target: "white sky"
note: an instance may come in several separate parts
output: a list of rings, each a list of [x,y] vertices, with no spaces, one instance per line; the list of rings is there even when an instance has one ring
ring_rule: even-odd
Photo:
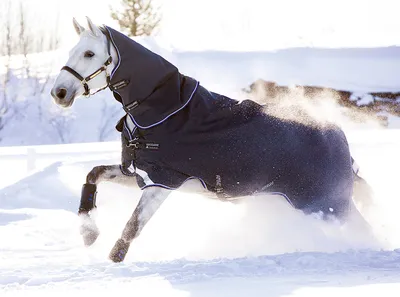
[[[326,47],[355,46],[377,46],[400,45],[400,0],[247,0],[243,1],[231,0],[158,0],[163,6],[164,19],[161,35],[166,41],[176,47],[195,50],[210,49],[252,50],[257,49],[269,49],[292,46],[322,46]],[[70,44],[75,37],[71,21],[72,16],[76,16],[78,20],[84,22],[84,16],[88,15],[96,23],[109,25],[119,29],[109,18],[109,5],[117,6],[120,0],[25,0],[37,12],[38,22],[54,26],[56,16],[60,18],[63,31],[65,35],[64,42]]]

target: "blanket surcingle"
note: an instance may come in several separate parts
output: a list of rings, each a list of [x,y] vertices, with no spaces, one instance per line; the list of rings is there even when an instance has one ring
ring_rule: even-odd
[[[119,62],[111,75],[111,89],[115,97],[124,107],[126,114],[116,126],[122,135],[122,163],[121,170],[126,174],[135,175],[142,189],[151,186],[157,186],[173,189],[179,188],[186,180],[195,178],[200,180],[207,189],[220,195],[234,197],[263,192],[282,194],[293,206],[306,212],[320,211],[340,216],[347,213],[352,192],[353,178],[351,157],[345,135],[338,127],[334,126],[324,129],[309,126],[276,118],[265,113],[262,106],[250,100],[238,101],[208,90],[191,77],[181,74],[176,67],[163,58],[110,27],[105,27],[109,37],[117,50]],[[135,126],[129,129],[128,119]]]

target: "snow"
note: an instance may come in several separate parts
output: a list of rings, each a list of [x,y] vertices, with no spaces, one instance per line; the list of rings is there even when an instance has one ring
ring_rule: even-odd
[[[36,170],[17,182],[4,185],[0,193],[0,296],[71,296],[104,295],[118,292],[144,296],[285,296],[329,296],[379,293],[388,296],[397,296],[400,289],[400,249],[400,239],[398,209],[397,169],[400,165],[400,160],[396,157],[400,146],[400,129],[376,130],[348,130],[351,151],[361,168],[362,174],[376,190],[376,207],[368,219],[373,227],[376,238],[365,237],[354,227],[328,224],[293,209],[280,197],[252,197],[239,204],[225,203],[207,199],[200,194],[174,193],[159,210],[132,246],[124,263],[114,264],[107,259],[108,253],[138,201],[140,191],[108,183],[99,185],[98,206],[95,216],[102,234],[91,248],[84,248],[79,232],[79,220],[76,214],[80,195],[80,188],[88,171],[95,165],[117,163],[119,146],[117,142],[81,144],[82,152],[76,155],[79,144],[30,147],[36,149]],[[25,148],[2,148],[0,154],[20,155],[20,166],[25,162]],[[3,172],[12,172],[14,167],[8,166]]]
[[[107,183],[99,185],[98,208],[95,214],[102,235],[91,248],[84,248],[79,232],[79,220],[76,214],[82,185],[89,170],[95,165],[119,163],[120,144],[114,126],[122,112],[108,90],[94,98],[77,100],[65,121],[60,121],[66,113],[55,108],[48,94],[50,83],[45,93],[35,97],[29,89],[30,84],[18,70],[22,57],[13,57],[13,64],[16,70],[11,93],[18,95],[20,102],[28,101],[1,134],[1,145],[0,150],[0,296],[83,296],[119,294],[142,296],[322,296],[351,296],[372,294],[397,297],[400,290],[400,230],[398,178],[400,139],[400,119],[390,115],[390,129],[377,129],[375,123],[355,124],[343,118],[338,107],[330,102],[315,109],[314,114],[342,123],[349,139],[352,154],[361,168],[361,173],[372,186],[376,194],[372,211],[364,213],[373,230],[373,238],[362,233],[356,226],[329,224],[290,208],[280,196],[250,197],[237,205],[207,199],[200,194],[174,193],[165,203],[133,244],[124,263],[117,264],[109,262],[107,255],[141,196],[139,191]],[[258,52],[205,51],[201,52],[177,50],[155,39],[144,38],[137,40],[176,64],[183,73],[194,77],[211,90],[241,99],[247,96],[240,91],[258,79],[272,80],[283,85],[303,84],[329,87],[356,92],[366,102],[370,99],[361,95],[371,91],[400,91],[400,47],[327,49],[319,48],[296,48]],[[55,52],[35,54],[30,57],[39,76],[50,66],[54,75],[66,60],[68,48]]]
[[[201,82],[211,86],[218,84],[222,86],[237,86],[246,87],[260,78],[276,82],[281,85],[314,85],[335,88],[341,90],[358,91],[367,92],[376,90],[387,91],[397,91],[400,87],[399,83],[395,76],[399,76],[400,54],[400,48],[395,47],[387,48],[330,49],[318,48],[298,48],[284,49],[271,52],[218,52],[214,51],[202,52],[197,52],[195,56],[193,52],[182,52],[179,56],[178,61],[180,68],[183,72],[198,78]],[[196,65],[203,65],[203,67],[196,67]]]

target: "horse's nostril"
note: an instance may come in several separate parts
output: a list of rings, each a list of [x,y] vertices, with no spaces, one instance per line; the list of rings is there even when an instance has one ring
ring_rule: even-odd
[[[67,90],[64,88],[59,88],[56,93],[56,95],[59,99],[63,99],[65,98],[67,94]]]

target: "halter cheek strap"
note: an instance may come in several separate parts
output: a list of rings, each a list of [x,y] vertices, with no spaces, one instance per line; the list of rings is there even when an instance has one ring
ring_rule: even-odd
[[[89,97],[87,96],[93,95],[107,88],[110,84],[110,76],[107,71],[107,66],[109,66],[112,62],[111,49],[110,51],[111,45],[110,39],[109,37],[106,31],[107,30],[102,30],[102,31],[105,35],[107,39],[107,49],[109,57],[108,58],[105,62],[102,67],[101,67],[91,74],[85,78],[76,71],[70,67],[68,66],[64,66],[60,69],[62,70],[66,70],[78,79],[84,87],[85,91],[83,95]],[[103,72],[103,70],[106,74],[106,77],[107,85],[99,89],[95,92],[91,94],[88,82]]]
[[[94,72],[85,78],[83,77],[77,72],[73,69],[68,66],[63,66],[60,70],[65,70],[72,74],[73,75],[80,81],[86,91],[82,94],[85,96],[93,95],[98,92],[108,87],[110,83],[110,76],[107,72],[107,66],[108,66],[112,63],[112,59],[111,54],[109,57],[103,65],[103,66],[98,69]],[[90,89],[88,85],[88,82],[103,72],[104,70],[106,73],[106,77],[107,83],[105,87],[101,88],[94,93],[90,95]]]

